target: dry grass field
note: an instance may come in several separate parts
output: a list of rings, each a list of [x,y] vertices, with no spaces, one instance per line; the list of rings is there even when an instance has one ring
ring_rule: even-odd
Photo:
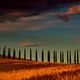
[[[52,63],[48,63],[44,62],[46,63],[42,62],[44,63],[40,62],[30,61],[19,60],[15,60],[9,59],[10,60],[6,59],[0,59],[0,80],[80,80],[80,64],[73,64],[69,65],[68,63],[68,65],[66,64]]]

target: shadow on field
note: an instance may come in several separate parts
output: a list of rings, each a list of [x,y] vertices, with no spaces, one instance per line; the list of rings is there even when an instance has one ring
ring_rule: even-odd
[[[77,70],[73,71],[66,71],[68,72],[65,71],[60,73],[48,75],[44,75],[35,77],[34,76],[28,79],[22,79],[25,80],[80,80],[80,70]]]
[[[55,64],[51,63],[40,63],[36,62],[38,63],[34,62],[26,62],[22,61],[24,62],[6,62],[0,63],[0,72],[3,72],[15,70],[26,69],[26,70],[33,69],[38,69],[43,68],[52,67],[65,66],[65,64],[61,64],[53,63]]]

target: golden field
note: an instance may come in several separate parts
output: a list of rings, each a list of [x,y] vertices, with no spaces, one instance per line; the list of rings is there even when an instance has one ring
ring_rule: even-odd
[[[80,64],[70,64],[72,65],[68,64],[53,63],[41,62],[29,61],[25,60],[27,61],[22,60],[18,60],[6,59],[0,59],[0,80],[80,80]]]

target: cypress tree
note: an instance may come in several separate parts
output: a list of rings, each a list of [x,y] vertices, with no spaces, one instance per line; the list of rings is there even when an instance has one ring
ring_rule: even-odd
[[[37,49],[35,55],[35,60],[38,61]]]
[[[48,58],[48,62],[50,62],[50,51],[48,51],[48,56],[47,54]]]
[[[70,58],[69,56],[70,60],[70,65],[71,63],[71,49],[70,52],[70,56],[69,54]]]
[[[19,50],[19,61],[21,58],[21,50]]]
[[[79,64],[79,52],[77,48],[77,64]]]
[[[26,49],[24,49],[24,60],[26,60]]]
[[[62,50],[62,61],[64,64],[64,52]]]
[[[55,57],[55,62],[57,62],[57,52],[56,50]]]
[[[30,61],[32,61],[32,49],[30,47]]]
[[[76,64],[76,51],[74,51],[74,64]]]
[[[0,48],[0,56],[1,54],[1,46]]]
[[[11,48],[8,48],[8,58],[11,58]]]
[[[3,58],[5,58],[6,54],[6,46],[4,46],[3,51]]]
[[[57,62],[57,51],[54,50],[53,55],[54,62]]]
[[[62,62],[62,52],[60,50],[60,62]]]
[[[42,57],[41,55],[42,59],[42,63],[44,60],[44,50],[42,50]]]
[[[16,52],[14,48],[13,50],[13,58],[14,60],[16,56]]]
[[[69,53],[67,49],[67,64],[69,64]]]
[[[53,60],[55,63],[55,49],[53,52]]]
[[[55,53],[56,53],[54,49],[53,56],[53,60],[55,63]]]

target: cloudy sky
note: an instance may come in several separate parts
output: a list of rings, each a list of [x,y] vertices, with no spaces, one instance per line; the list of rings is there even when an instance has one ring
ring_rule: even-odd
[[[76,0],[5,0],[7,1],[1,0],[3,1],[0,1],[0,36],[0,45],[5,45],[9,47],[26,48],[32,47],[34,50],[34,48],[45,49],[61,49],[63,50],[79,48],[80,44],[80,2],[79,2]]]

